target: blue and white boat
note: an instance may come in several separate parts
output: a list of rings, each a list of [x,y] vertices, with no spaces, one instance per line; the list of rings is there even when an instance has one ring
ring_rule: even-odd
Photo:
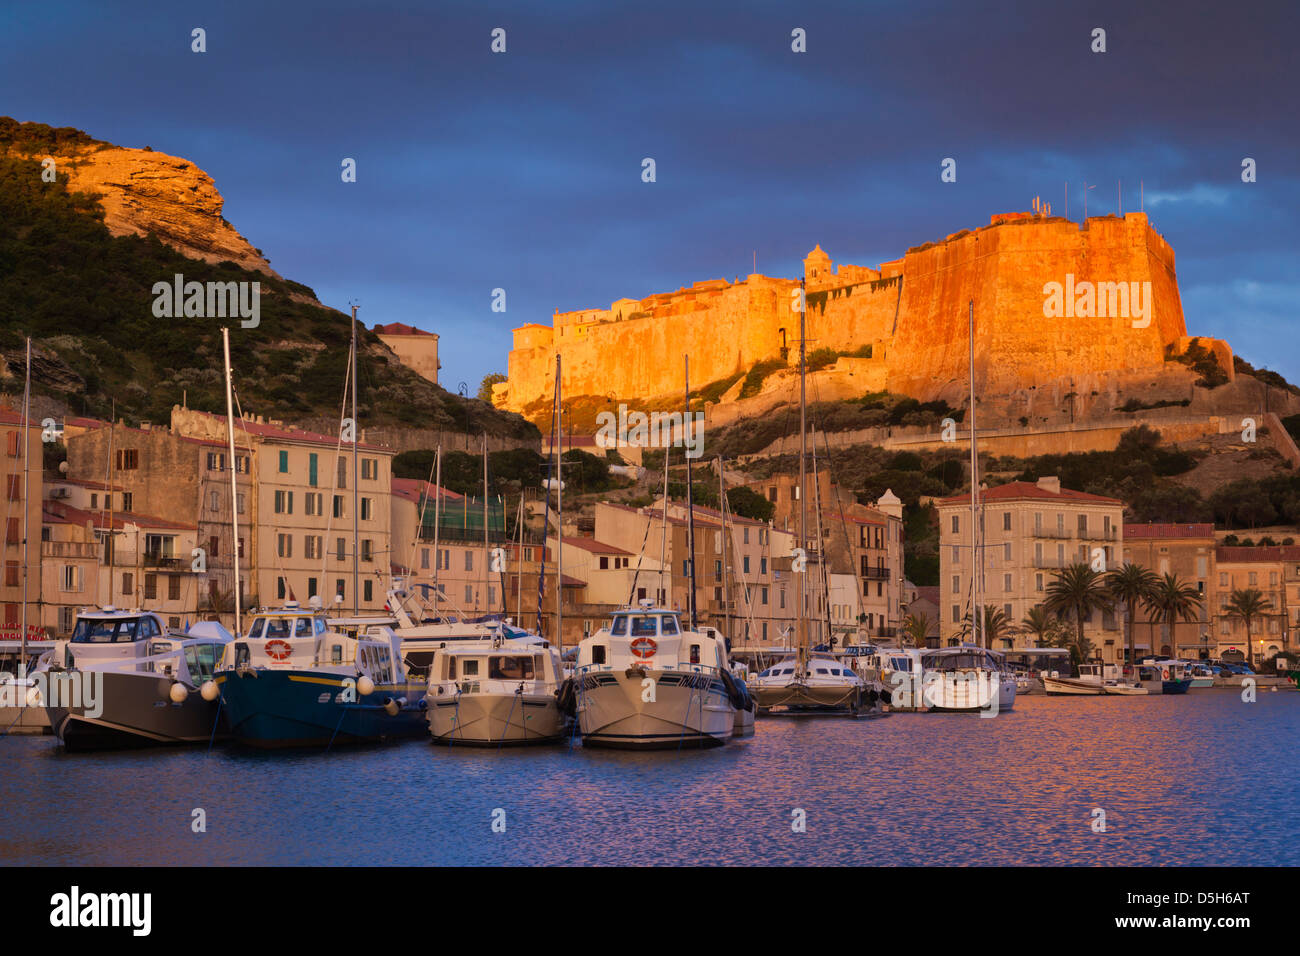
[[[427,734],[424,683],[408,682],[400,657],[400,640],[389,627],[381,627],[369,634],[350,635],[330,628],[320,607],[304,609],[292,601],[280,609],[257,612],[246,636],[231,641],[214,680],[202,688],[205,698],[221,697],[234,741],[261,748],[310,747],[373,742]]]

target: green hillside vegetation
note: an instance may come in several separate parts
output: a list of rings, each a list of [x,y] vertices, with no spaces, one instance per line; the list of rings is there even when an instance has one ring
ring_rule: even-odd
[[[230,262],[212,265],[184,257],[153,237],[111,237],[95,196],[68,192],[66,175],[51,183],[42,182],[39,161],[3,156],[6,145],[39,150],[43,144],[95,142],[79,132],[0,120],[0,347],[14,367],[29,333],[37,356],[33,390],[65,401],[71,413],[108,417],[115,398],[117,415],[131,421],[167,422],[171,407],[186,398],[190,408],[225,413],[220,326],[229,324],[236,383],[243,409],[290,420],[318,414],[337,416],[342,398],[350,332],[347,316],[314,303],[313,291],[301,284],[244,270]],[[371,331],[361,327],[359,367],[359,415],[367,426],[399,424],[525,438],[537,438],[537,430],[518,416],[496,410],[486,403],[452,395],[399,364]],[[238,319],[158,318],[153,315],[153,285],[180,272],[187,281],[260,282],[260,326],[242,329]]]

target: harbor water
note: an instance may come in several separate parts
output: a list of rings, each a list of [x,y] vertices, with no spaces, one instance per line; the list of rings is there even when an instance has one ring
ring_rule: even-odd
[[[1019,698],[1013,711],[989,719],[968,715],[893,714],[884,719],[765,718],[753,736],[707,752],[624,753],[563,746],[493,750],[441,746],[422,741],[327,752],[262,752],[226,747],[65,755],[50,737],[0,737],[1,863],[19,865],[549,864],[1008,865],[1300,865],[1300,848],[1289,825],[1300,816],[1300,771],[1293,744],[1300,735],[1300,692],[1263,692],[1250,704],[1235,690],[1207,689],[1184,696]]]

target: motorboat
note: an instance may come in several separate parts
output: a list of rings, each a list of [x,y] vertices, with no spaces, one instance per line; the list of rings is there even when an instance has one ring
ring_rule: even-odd
[[[1129,682],[1118,680],[1105,680],[1103,684],[1103,693],[1107,695],[1124,696],[1145,696],[1149,694],[1149,690],[1137,682]]]
[[[580,642],[574,680],[577,718],[584,746],[632,749],[668,749],[721,746],[735,733],[736,710],[745,707],[745,692],[732,674],[724,640],[714,631],[707,633],[686,629],[677,611],[655,606],[648,599],[639,606],[614,612],[608,625]]]
[[[1186,674],[1191,680],[1190,689],[1199,689],[1213,687],[1215,678],[1213,669],[1207,664],[1200,662],[1190,662],[1186,668]]]
[[[1078,668],[1079,672],[1078,677],[1044,676],[1042,681],[1045,694],[1059,696],[1098,696],[1104,694],[1102,664],[1080,664]]]
[[[228,731],[216,702],[196,692],[212,677],[216,665],[232,637],[216,622],[200,622],[186,632],[169,631],[158,614],[144,610],[123,610],[111,607],[78,612],[70,639],[56,642],[46,670],[38,672],[50,727],[66,751],[79,751],[187,744],[223,739]]]
[[[215,679],[202,688],[204,696],[220,697],[229,720],[233,740],[260,748],[331,746],[335,744],[372,742],[421,735],[428,731],[424,711],[426,684],[407,680],[400,656],[400,640],[391,628],[381,628],[379,634],[349,634],[329,628],[325,614],[318,606],[303,608],[293,601],[279,609],[255,612],[247,634],[228,643]]]
[[[32,675],[46,666],[55,642],[46,640],[27,640],[24,649],[22,640],[2,640],[0,644],[0,735],[31,735],[50,734],[51,730],[42,700],[38,681]]]
[[[796,655],[776,663],[761,672],[754,680],[753,690],[760,713],[789,713],[836,712],[855,713],[879,708],[884,695],[875,683],[871,686],[849,665],[827,654],[809,652],[805,661]]]
[[[433,655],[426,698],[428,727],[434,739],[444,743],[497,746],[556,742],[566,735],[569,717],[559,695],[565,684],[559,653],[540,638],[473,642],[473,646],[442,647]]]
[[[1145,668],[1146,676],[1140,680],[1141,685],[1148,688],[1149,693],[1174,694],[1184,694],[1191,688],[1192,679],[1186,673],[1186,663],[1176,660],[1148,658],[1141,663],[1140,674]],[[1158,683],[1160,690],[1156,691],[1151,688]]]

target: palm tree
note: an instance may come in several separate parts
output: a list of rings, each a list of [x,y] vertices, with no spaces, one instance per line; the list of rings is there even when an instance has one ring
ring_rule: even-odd
[[[999,639],[1012,630],[1011,621],[1002,609],[989,605],[983,605],[983,615],[980,621],[980,631],[986,648],[994,648],[993,641]],[[963,620],[960,633],[964,639],[971,635],[971,615],[969,610]]]
[[[1254,663],[1251,622],[1273,608],[1271,602],[1256,588],[1246,589],[1234,589],[1226,606],[1225,610],[1229,617],[1243,620],[1246,630],[1247,662]]]
[[[1063,616],[1069,614],[1075,618],[1077,633],[1077,643],[1081,648],[1085,643],[1082,623],[1097,609],[1109,610],[1113,606],[1113,602],[1105,586],[1102,574],[1086,563],[1076,562],[1057,572],[1056,579],[1047,588],[1043,605],[1047,611]]]
[[[914,645],[919,648],[926,648],[928,633],[931,623],[927,614],[919,613],[917,614],[908,614],[904,620],[904,634],[911,639]]]
[[[1054,618],[1041,603],[1032,607],[1020,625],[1020,630],[1027,635],[1033,635],[1035,645],[1040,648],[1050,646],[1050,639],[1053,626]]]
[[[1178,617],[1193,623],[1198,620],[1202,599],[1200,594],[1195,588],[1179,579],[1176,574],[1166,573],[1157,580],[1151,596],[1142,600],[1146,607],[1156,615],[1160,621],[1168,627],[1171,646],[1177,645],[1174,639],[1174,629]]]
[[[1106,577],[1105,584],[1108,591],[1114,600],[1125,605],[1127,622],[1128,666],[1134,668],[1136,663],[1135,652],[1134,623],[1135,611],[1138,604],[1144,602],[1154,594],[1158,581],[1156,574],[1150,570],[1137,564],[1126,562],[1123,566],[1110,572]]]

